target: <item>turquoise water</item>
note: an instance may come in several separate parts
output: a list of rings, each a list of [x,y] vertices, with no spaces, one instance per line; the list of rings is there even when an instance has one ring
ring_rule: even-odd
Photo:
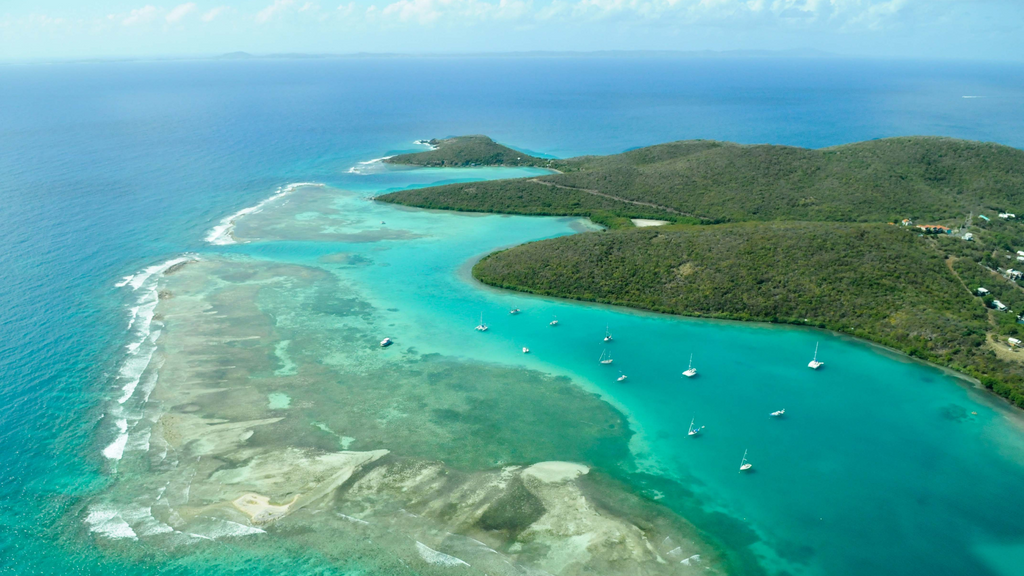
[[[632,447],[651,473],[675,479],[696,493],[696,502],[679,503],[681,511],[736,539],[761,539],[749,548],[769,571],[816,574],[1005,573],[1024,537],[1024,500],[1015,488],[1024,474],[1024,418],[958,378],[868,344],[814,330],[676,318],[512,294],[480,286],[468,276],[465,263],[494,248],[566,232],[571,219],[549,220],[409,211],[360,202],[341,211],[358,215],[370,226],[382,219],[390,226],[426,233],[428,237],[382,247],[363,243],[343,247],[378,264],[346,270],[378,308],[398,308],[389,336],[422,352],[514,364],[570,376],[628,412],[640,435]],[[336,245],[253,245],[239,248],[253,255],[309,264],[340,247]],[[826,367],[814,372],[806,367],[818,343]],[[681,377],[691,352],[700,375],[692,380]],[[707,428],[699,438],[686,437],[691,416]],[[737,474],[744,449],[755,466],[753,474]],[[611,367],[596,361],[606,349],[616,359]],[[474,332],[481,313],[490,330]],[[602,342],[606,324],[615,337],[612,344]],[[768,418],[770,411],[786,408],[783,419]],[[523,309],[520,315],[507,314],[513,306]],[[629,376],[625,383],[616,382],[620,372]],[[998,542],[998,555],[986,550]],[[740,526],[753,534],[734,534]]]
[[[159,564],[169,572],[324,573],[364,556],[328,558],[297,542],[263,550],[240,539],[176,549],[124,546],[89,531],[88,507],[142,479],[130,442],[119,469],[102,453],[118,435],[109,407],[124,393],[117,377],[132,332],[124,330],[137,297],[113,286],[123,277],[185,253],[251,255],[258,261],[296,263],[331,272],[380,311],[399,310],[373,334],[425,352],[569,376],[578,387],[598,392],[628,417],[637,434],[630,444],[642,472],[625,476],[635,489],[676,510],[737,556],[735,565],[753,573],[1012,574],[1022,559],[1021,432],[1018,415],[953,378],[868,346],[812,331],[671,318],[500,293],[473,284],[465,263],[497,247],[580,230],[585,225],[574,221],[407,212],[357,199],[378,191],[454,180],[502,176],[500,171],[374,171],[359,162],[413,147],[414,138],[484,132],[504,142],[559,156],[611,152],[673,139],[696,137],[820,146],[908,133],[943,134],[1024,146],[1024,121],[1017,112],[1024,93],[1024,72],[1015,66],[931,63],[625,60],[442,60],[135,64],[5,68],[0,103],[0,216],[6,227],[0,239],[0,383],[0,570],[10,573],[149,573]],[[358,192],[343,230],[369,232],[360,238],[288,238],[303,227],[274,231],[242,219],[236,227],[272,241],[213,248],[203,240],[224,216],[265,199],[283,184],[311,181]],[[290,389],[274,389],[252,400],[270,412],[293,413],[309,402]],[[331,265],[320,258],[343,250],[389,266]],[[598,365],[605,324],[615,333],[613,369]],[[326,425],[354,450],[368,450],[366,439]],[[282,355],[303,366],[302,342],[293,337]],[[826,368],[814,373],[805,367],[819,340]],[[692,351],[701,376],[691,381],[678,376]],[[415,236],[375,237],[380,220]],[[701,439],[684,438],[691,416],[708,427]],[[735,471],[746,448],[757,473],[741,476]],[[267,369],[286,379],[293,369],[283,360]],[[491,329],[483,335],[472,331],[482,312]],[[768,412],[786,407],[787,419],[769,420]],[[302,223],[317,219],[312,208],[301,213]],[[261,215],[288,217],[287,206]],[[518,317],[506,315],[512,304],[524,309]],[[614,381],[620,370],[630,377],[625,385]]]

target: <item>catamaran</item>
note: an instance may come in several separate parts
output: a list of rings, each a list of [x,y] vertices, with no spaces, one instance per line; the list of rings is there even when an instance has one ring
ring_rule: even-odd
[[[620,376],[617,379],[618,382],[624,382],[628,378],[625,374],[621,374],[620,372]]]
[[[612,364],[613,360],[610,354],[607,354],[607,350],[604,350],[599,360],[600,364],[608,365]]]
[[[739,470],[741,472],[747,471],[751,469],[752,465],[747,460],[747,450],[745,450],[744,454]]]
[[[484,323],[482,314],[481,312],[480,323],[475,329],[482,332],[488,330],[488,326]]]
[[[688,431],[688,436],[693,437],[691,436],[696,436],[700,434],[704,427],[705,426],[695,427],[694,422],[695,418],[691,420]]]
[[[824,365],[824,362],[817,361],[818,343],[816,343],[815,353],[813,359],[809,362],[808,367],[815,370]]]
[[[682,373],[685,377],[693,377],[697,375],[697,371],[692,365],[692,353],[690,359],[689,366],[687,370]]]
[[[549,324],[549,325],[553,327],[558,325],[558,321],[556,316]]]
[[[387,337],[381,341],[380,344],[381,347],[387,347],[393,344],[393,340],[388,337]]]
[[[606,333],[604,337],[604,342],[612,342],[613,338],[611,334],[607,325],[606,326]]]
[[[770,416],[773,417],[780,417],[784,416],[785,412],[785,408],[771,413]]]

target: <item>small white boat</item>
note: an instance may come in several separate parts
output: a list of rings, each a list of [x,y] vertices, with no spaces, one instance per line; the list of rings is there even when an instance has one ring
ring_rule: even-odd
[[[771,413],[770,416],[773,417],[780,417],[784,416],[785,412],[785,408]]]
[[[747,471],[751,469],[752,465],[747,460],[747,450],[745,450],[741,464],[739,470],[741,472]]]
[[[620,375],[617,379],[618,382],[622,382],[626,381],[628,377],[624,374],[620,374]]]
[[[606,326],[606,333],[604,337],[604,342],[612,342],[613,338],[609,330],[607,324]]]
[[[688,431],[688,436],[692,437],[700,434],[704,427],[705,426],[696,427],[694,424],[695,418],[691,420]]]
[[[518,308],[511,308],[509,314],[512,315],[517,315],[520,313],[520,309]]]
[[[813,359],[809,362],[808,367],[815,370],[824,365],[824,362],[817,361],[818,343],[816,343],[815,353]]]
[[[553,327],[558,325],[559,321],[558,323],[557,317],[556,317],[548,324]]]
[[[697,375],[697,371],[692,365],[692,353],[690,359],[689,366],[687,370],[682,373],[685,377],[691,378]]]
[[[609,365],[613,363],[613,360],[610,355],[608,355],[606,350],[602,352],[600,359],[599,357],[599,362],[604,365]]]
[[[526,354],[530,353],[530,349],[527,347],[523,347],[522,350],[523,353]]]
[[[488,330],[488,326],[484,323],[482,314],[481,312],[480,325],[476,326],[475,330],[483,332]]]
[[[387,347],[393,344],[393,340],[388,337],[387,337],[381,341],[380,344],[381,347]]]

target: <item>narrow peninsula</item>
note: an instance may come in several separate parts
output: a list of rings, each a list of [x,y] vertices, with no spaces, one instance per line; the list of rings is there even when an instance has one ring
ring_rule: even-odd
[[[432,151],[394,156],[387,162],[428,166],[539,166],[554,173],[538,177],[454,184],[396,192],[377,197],[381,201],[425,208],[515,214],[585,216],[609,229],[532,243],[488,255],[473,268],[474,276],[487,284],[520,291],[690,316],[798,324],[823,328],[860,337],[974,377],[989,389],[1024,409],[1024,354],[1015,350],[1024,333],[1018,319],[1024,308],[1023,274],[1012,267],[1024,267],[1024,210],[1024,151],[1002,145],[935,137],[890,138],[815,150],[788,146],[739,144],[700,140],[667,143],[608,156],[549,159],[522,153],[481,135],[430,141]],[[664,221],[662,226],[637,228],[634,219]]]

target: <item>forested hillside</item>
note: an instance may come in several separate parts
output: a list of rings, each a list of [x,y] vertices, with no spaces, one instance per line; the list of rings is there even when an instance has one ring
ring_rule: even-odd
[[[541,215],[584,215],[615,229],[531,243],[487,256],[474,267],[474,275],[487,284],[540,294],[617,304],[676,314],[811,325],[859,336],[976,377],[987,387],[1024,408],[1024,363],[1007,346],[1007,337],[1024,338],[1024,327],[1016,319],[1024,309],[1024,289],[1013,277],[1012,266],[1024,266],[1015,251],[1024,251],[1024,223],[998,212],[1024,213],[1024,151],[999,145],[942,138],[891,138],[818,150],[779,146],[749,146],[709,141],[685,141],[643,148],[611,156],[531,161],[561,172],[539,177],[448,185],[386,194],[379,200],[429,208]],[[497,143],[463,142],[448,151],[464,164],[485,159],[471,156],[476,146],[492,152]],[[906,218],[921,224],[947,224],[957,234],[933,233],[900,224]],[[670,220],[669,227],[633,229],[629,217]],[[981,298],[975,291],[982,286],[989,292]]]

